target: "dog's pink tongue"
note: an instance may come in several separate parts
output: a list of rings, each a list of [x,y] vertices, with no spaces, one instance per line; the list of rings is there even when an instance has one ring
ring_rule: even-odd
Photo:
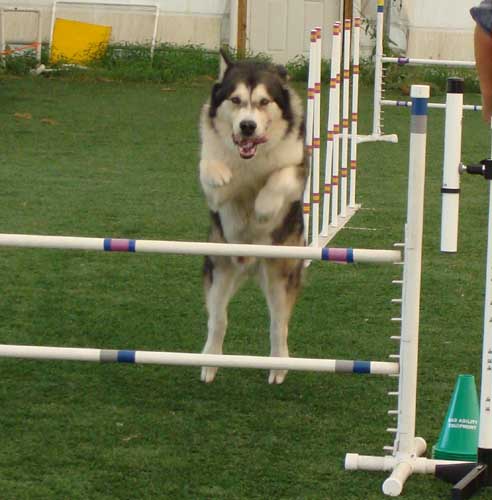
[[[255,155],[256,151],[256,144],[252,141],[248,141],[240,144],[239,147],[240,155],[244,158],[249,158]]]

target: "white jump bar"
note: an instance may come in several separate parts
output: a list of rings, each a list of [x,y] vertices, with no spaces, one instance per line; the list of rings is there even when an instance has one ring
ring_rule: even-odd
[[[383,63],[395,63],[401,65],[424,65],[441,66],[456,67],[475,68],[475,62],[473,61],[446,60],[428,59],[411,58],[403,57],[383,57],[382,60]]]
[[[123,350],[109,350],[89,348],[49,347],[38,346],[6,345],[1,344],[0,349],[0,358],[18,358],[38,360],[55,360],[97,362],[108,362],[138,364],[152,364],[178,366],[203,366],[229,368],[278,369],[340,373],[350,373],[386,375],[399,373],[399,364],[394,362],[365,361],[279,357],[246,356],[242,355],[218,355],[191,353]]]
[[[137,252],[193,255],[226,256],[268,258],[287,258],[309,260],[322,260],[339,262],[392,263],[401,262],[401,254],[399,250],[387,250],[336,248],[323,248],[240,244],[145,240],[51,236],[26,235],[14,234],[0,234],[0,246],[11,247],[84,250],[118,252]]]
[[[410,108],[412,105],[412,101],[388,100],[381,100],[381,105],[386,106],[402,107],[406,107]],[[463,110],[474,111],[482,111],[482,105],[477,105],[463,104]],[[446,109],[446,103],[434,103],[428,102],[428,108],[442,109]]]

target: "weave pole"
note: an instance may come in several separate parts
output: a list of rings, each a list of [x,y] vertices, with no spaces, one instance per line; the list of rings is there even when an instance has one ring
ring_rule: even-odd
[[[440,251],[445,252],[456,252],[458,243],[459,204],[460,186],[460,179],[459,166],[461,159],[463,104],[464,81],[460,78],[448,78],[447,83],[446,108],[445,115],[445,129],[443,175],[442,187],[441,232]]]
[[[310,215],[311,209],[311,175],[313,151],[314,103],[316,71],[315,72],[316,60],[316,50],[317,34],[316,30],[311,30],[310,35],[309,66],[307,95],[306,118],[305,144],[308,157],[309,172],[303,197],[304,236],[307,245],[309,242]]]
[[[381,104],[383,84],[383,66],[382,62],[383,52],[383,39],[384,33],[383,29],[384,11],[384,0],[377,0],[376,27],[376,37],[375,60],[375,73],[374,77],[375,83],[373,105],[373,124],[372,135],[377,136],[382,136],[381,121]]]
[[[340,216],[344,218],[347,216],[348,174],[348,154],[349,132],[349,118],[350,86],[351,36],[352,23],[351,19],[345,19],[344,24],[343,49],[343,87],[342,110],[342,142],[341,165],[340,174],[341,178],[340,187]]]
[[[311,170],[312,180],[312,246],[318,246],[319,226],[320,187],[320,142],[321,88],[321,64],[322,48],[321,28],[316,26],[315,30],[316,34],[315,51],[314,84],[314,105],[312,149],[312,166]]]
[[[350,208],[356,208],[356,185],[357,163],[357,152],[358,116],[358,109],[360,61],[360,38],[361,18],[357,16],[354,20],[352,45],[353,49],[352,80],[352,94],[351,117],[351,129],[350,152],[350,180],[349,203]]]
[[[330,106],[334,107],[333,141],[332,172],[331,205],[331,225],[335,227],[338,225],[339,203],[339,173],[340,151],[340,100],[341,78],[340,72],[341,68],[342,40],[342,35],[340,35],[337,49],[336,60],[331,62],[335,67],[336,74],[334,98],[333,105],[330,100]]]
[[[335,103],[337,96],[336,92],[337,82],[337,68],[340,63],[336,61],[340,53],[341,34],[340,36],[341,26],[337,21],[333,26],[332,39],[331,64],[330,75],[330,84],[328,108],[327,130],[326,141],[326,151],[324,173],[325,173],[324,184],[323,207],[321,235],[327,237],[330,221],[331,196],[332,188],[332,173],[334,150],[334,125],[337,119]]]
[[[0,247],[11,247],[55,249],[114,252],[139,253],[152,253],[186,255],[231,256],[265,258],[286,258],[306,260],[319,260],[352,263],[395,263],[401,259],[401,253],[397,250],[356,249],[348,248],[326,248],[240,244],[192,242],[174,241],[142,240],[56,236],[21,235],[17,234],[0,234]]]

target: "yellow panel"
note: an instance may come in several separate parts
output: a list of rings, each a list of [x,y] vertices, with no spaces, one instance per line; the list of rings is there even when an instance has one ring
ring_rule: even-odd
[[[111,34],[111,27],[62,19],[56,19],[53,36],[51,55],[51,62],[86,63],[99,55],[106,50]]]

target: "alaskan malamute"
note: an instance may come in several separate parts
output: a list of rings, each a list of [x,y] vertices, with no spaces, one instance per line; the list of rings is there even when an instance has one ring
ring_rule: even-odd
[[[227,66],[222,79],[213,86],[209,102],[204,106],[201,115],[201,141],[200,181],[211,213],[210,242],[304,246],[302,196],[308,173],[304,149],[304,121],[300,99],[287,83],[287,72],[283,66],[248,61],[232,62],[226,53],[221,52]],[[257,275],[269,307],[271,356],[288,357],[288,323],[300,288],[303,265],[302,260],[216,257],[204,257],[204,282],[208,315],[208,337],[202,353],[221,354],[227,326],[227,309],[229,301],[245,278],[253,274]],[[285,380],[286,370],[271,370],[268,383],[279,384]],[[201,379],[208,383],[214,380],[218,368],[202,367]]]

